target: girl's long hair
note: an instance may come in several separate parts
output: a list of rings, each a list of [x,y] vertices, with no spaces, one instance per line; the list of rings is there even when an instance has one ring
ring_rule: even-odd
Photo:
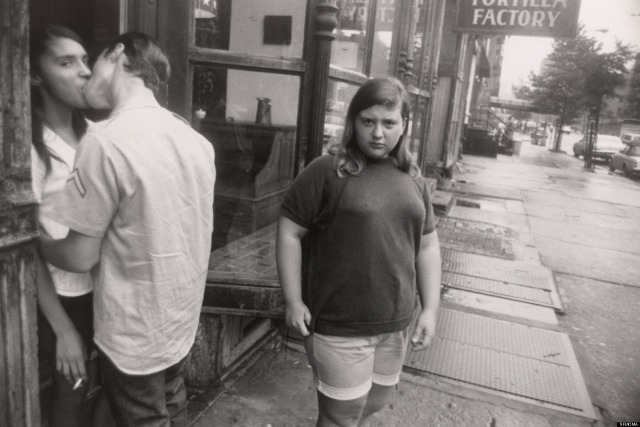
[[[84,46],[82,39],[72,30],[62,26],[54,25],[49,25],[37,29],[32,32],[30,36],[30,69],[33,76],[40,73],[39,60],[41,56],[45,54],[51,43],[58,39],[63,38],[71,39]],[[46,176],[51,172],[51,159],[54,158],[61,160],[47,148],[43,136],[43,121],[38,112],[41,106],[42,102],[39,90],[31,88],[31,96],[32,143],[38,155],[46,165]],[[77,137],[80,138],[85,134],[88,126],[87,122],[81,111],[75,109],[72,114],[72,127]]]
[[[403,85],[398,79],[391,77],[371,79],[363,84],[356,93],[350,104],[345,121],[345,126],[340,149],[334,160],[334,164],[337,174],[341,177],[348,175],[357,176],[364,171],[366,163],[366,156],[359,147],[354,129],[355,120],[360,112],[373,106],[395,107],[400,104],[402,118],[405,124],[404,130],[397,144],[389,154],[399,168],[413,177],[420,176],[420,170],[409,150],[408,125],[410,113],[409,95]]]

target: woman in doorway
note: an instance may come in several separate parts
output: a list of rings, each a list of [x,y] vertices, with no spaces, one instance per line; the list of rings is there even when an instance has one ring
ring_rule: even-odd
[[[341,149],[337,156],[323,156],[310,163],[295,180],[282,205],[277,241],[277,264],[285,299],[287,325],[303,335],[316,386],[319,410],[317,426],[361,426],[371,414],[383,408],[392,389],[398,382],[409,338],[409,329],[416,307],[416,283],[421,305],[411,340],[414,350],[423,350],[434,336],[440,295],[440,252],[430,197],[426,183],[408,150],[409,97],[403,85],[394,77],[369,80],[356,93],[348,110]]]
[[[88,107],[82,92],[91,74],[88,62],[88,56],[78,35],[70,29],[59,26],[48,26],[33,31],[30,40],[30,54],[32,105],[32,178],[34,192],[40,204],[38,218],[41,231],[55,238],[65,237],[69,229],[49,219],[55,196],[63,187],[72,171],[76,148],[89,125],[80,110]],[[38,256],[37,274],[39,358],[43,364],[48,362],[53,382],[50,408],[42,408],[43,418],[48,420],[51,427],[63,426],[68,427],[89,425],[90,410],[81,410],[89,391],[87,364],[92,347],[93,331],[92,286],[90,274],[64,271],[47,264]],[[100,419],[105,423],[105,405],[101,402]]]

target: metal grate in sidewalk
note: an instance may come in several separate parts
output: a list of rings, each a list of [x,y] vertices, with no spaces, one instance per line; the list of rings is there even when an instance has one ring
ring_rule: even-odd
[[[417,374],[427,373],[505,397],[594,419],[595,414],[574,353],[567,335],[560,333],[448,309],[440,309],[436,339],[427,350],[419,352],[408,352],[405,364],[406,369]]]
[[[442,267],[444,271],[493,280],[525,286],[549,290],[553,289],[549,277],[538,276],[514,270],[502,269],[489,265],[485,265],[480,262],[459,262],[443,260]]]
[[[442,279],[442,283],[446,286],[453,288],[464,290],[468,290],[479,293],[490,295],[503,297],[509,299],[550,307],[556,308],[550,292],[542,289],[532,288],[469,276],[446,272],[443,272]]]
[[[471,263],[502,270],[509,270],[521,273],[529,274],[537,276],[546,277],[550,274],[550,270],[546,267],[536,264],[493,257],[464,252],[443,248],[441,251],[443,261],[451,261],[459,263]]]
[[[544,266],[517,261],[512,261],[447,249],[442,249],[442,269],[443,273],[442,284],[449,287],[481,293],[554,308],[557,312],[563,312],[564,308],[551,271]]]

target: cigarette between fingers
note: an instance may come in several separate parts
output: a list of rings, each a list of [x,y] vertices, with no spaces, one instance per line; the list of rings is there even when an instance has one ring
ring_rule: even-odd
[[[75,383],[73,387],[73,389],[74,391],[81,387],[83,383],[83,379],[81,378],[79,378]]]

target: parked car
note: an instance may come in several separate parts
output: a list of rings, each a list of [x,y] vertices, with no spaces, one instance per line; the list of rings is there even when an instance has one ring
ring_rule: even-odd
[[[611,135],[598,135],[594,151],[592,157],[594,159],[602,159],[608,161],[610,160],[613,154],[618,153],[625,149],[626,145],[622,141],[620,137]],[[587,150],[587,136],[584,136],[581,140],[575,143],[573,147],[573,152],[575,157],[584,156]]]
[[[627,144],[636,145],[640,144],[640,134],[634,134],[626,133],[621,135],[621,139],[623,143]]]
[[[611,160],[609,168],[612,172],[616,170],[622,170],[626,177],[636,173],[640,173],[640,145],[629,145],[620,153],[613,154]]]

